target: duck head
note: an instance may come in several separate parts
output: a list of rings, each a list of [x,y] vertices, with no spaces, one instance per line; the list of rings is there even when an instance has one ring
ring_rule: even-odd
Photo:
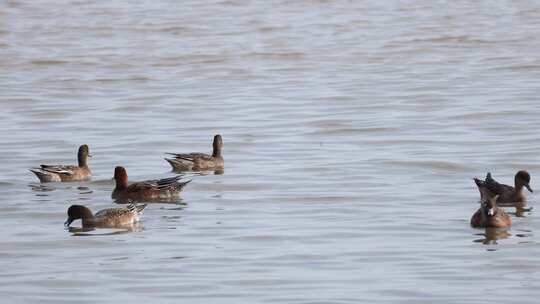
[[[68,208],[67,215],[68,213],[68,218],[64,224],[67,228],[74,221],[78,219],[82,219],[84,226],[84,221],[93,217],[93,215],[91,211],[87,207],[80,205],[72,205]]]
[[[223,144],[222,138],[221,135],[218,134],[214,136],[213,143],[213,152],[212,156],[217,157],[221,156],[221,151]]]
[[[491,195],[486,197],[486,201],[483,203],[485,207],[486,213],[488,217],[492,217],[496,215],[498,207],[497,206],[496,202],[499,196],[500,195],[494,195],[496,196]]]
[[[527,171],[523,170],[519,171],[518,171],[515,176],[515,188],[518,189],[523,188],[521,187],[526,187],[528,191],[533,192],[529,184],[531,179],[530,175]]]
[[[84,144],[79,147],[78,154],[78,163],[79,167],[84,167],[88,165],[87,163],[88,157],[92,157],[93,156],[89,153],[89,149],[88,145]]]
[[[128,186],[128,177],[126,169],[120,166],[115,167],[114,178],[116,182],[116,187],[119,188],[124,188]]]

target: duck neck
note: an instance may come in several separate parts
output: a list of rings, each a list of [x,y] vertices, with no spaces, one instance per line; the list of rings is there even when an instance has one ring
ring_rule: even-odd
[[[221,157],[221,148],[219,146],[215,146],[213,149],[213,151],[212,156],[215,157]]]
[[[116,189],[124,189],[128,187],[128,179],[126,175],[122,175],[120,176],[116,176],[115,179],[116,185]]]
[[[125,179],[116,179],[116,189],[123,189],[127,188],[128,184],[127,180]]]
[[[78,156],[78,166],[81,167],[88,167],[87,159],[87,155],[82,154],[84,153],[79,153]]]
[[[516,192],[520,193],[522,190],[524,186],[522,182],[520,182],[517,178],[514,183]]]
[[[81,217],[82,225],[85,226],[91,225],[94,219],[94,216],[90,209],[84,207],[80,209],[81,215],[80,213]]]

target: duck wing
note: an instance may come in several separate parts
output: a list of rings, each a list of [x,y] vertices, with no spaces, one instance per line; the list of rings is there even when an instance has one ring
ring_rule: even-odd
[[[63,165],[42,165],[44,164],[40,165],[42,171],[43,171],[51,173],[68,175],[72,175],[74,174],[74,170],[77,166]]]
[[[97,212],[94,216],[97,217],[116,217],[121,216],[121,215],[130,213],[130,211],[128,209],[124,208],[110,208],[106,209],[103,209]]]
[[[185,181],[181,181],[179,180],[183,177],[179,175],[170,178],[166,178],[155,181],[159,190],[178,190],[182,189],[185,185],[192,181],[190,180]]]
[[[148,204],[140,204],[138,205],[134,203],[129,203],[126,207],[122,208],[110,208],[101,210],[97,212],[94,216],[97,217],[119,217],[130,214],[139,214],[144,210],[147,205]]]
[[[514,189],[513,187],[508,185],[502,184],[498,182],[491,177],[491,173],[487,173],[486,178],[484,182],[484,186],[490,191],[494,194],[500,194],[498,195],[511,191],[515,190]]]
[[[174,187],[179,181],[182,177],[183,176],[178,175],[173,177],[156,180],[154,181],[157,186],[158,189],[165,189]]]
[[[167,153],[165,154],[173,155],[176,159],[181,160],[193,162],[197,159],[201,159],[206,160],[211,159],[211,155],[210,155],[203,153],[189,153],[185,154],[173,153]]]
[[[156,180],[150,180],[139,182],[134,183],[128,186],[127,191],[130,192],[135,192],[147,190],[159,190],[174,189],[180,187],[180,188],[191,181],[183,182],[178,181],[183,177],[179,175],[173,177]]]
[[[155,185],[149,181],[145,181],[141,182],[135,182],[129,185],[126,189],[127,192],[135,192],[146,191],[155,189]]]

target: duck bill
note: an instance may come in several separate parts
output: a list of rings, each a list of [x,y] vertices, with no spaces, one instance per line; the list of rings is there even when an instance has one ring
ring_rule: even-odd
[[[532,194],[533,192],[533,191],[531,187],[530,188],[529,184],[525,184],[525,186],[529,192],[530,191]]]
[[[74,220],[69,218],[68,218],[64,224],[65,227],[69,227],[70,225]]]

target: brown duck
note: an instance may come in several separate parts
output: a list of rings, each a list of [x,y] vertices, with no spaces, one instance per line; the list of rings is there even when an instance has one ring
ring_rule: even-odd
[[[125,168],[119,166],[115,168],[114,177],[116,182],[116,186],[112,193],[112,198],[121,201],[125,200],[144,201],[156,201],[154,200],[165,201],[175,200],[180,197],[180,193],[186,184],[187,184],[192,180],[184,181],[180,181],[181,176],[177,176],[156,180],[149,180],[128,184],[128,176]]]
[[[89,153],[89,147],[86,145],[80,145],[78,152],[78,165],[40,165],[40,168],[34,168],[28,169],[32,172],[39,178],[40,182],[61,182],[84,181],[91,179],[91,172],[88,166],[87,158],[92,156]]]
[[[498,207],[496,203],[500,195],[495,195],[485,188],[482,188],[482,196],[484,199],[481,203],[481,207],[474,213],[470,221],[471,226],[477,228],[507,228],[511,226],[512,222],[510,217],[503,209]]]
[[[526,198],[522,190],[525,188],[532,193],[533,191],[529,185],[531,177],[527,171],[521,170],[516,173],[514,180],[514,187],[499,183],[491,177],[491,173],[487,173],[485,180],[481,180],[476,178],[474,180],[480,191],[485,188],[495,195],[498,195],[497,203],[499,206],[512,207],[524,207],[526,204]]]
[[[175,171],[197,171],[220,170],[224,169],[224,160],[221,152],[223,144],[222,138],[219,134],[214,136],[213,143],[213,150],[212,155],[201,153],[188,153],[184,154],[174,153],[165,153],[174,156],[174,158],[165,158],[170,164]]]
[[[87,207],[80,205],[73,205],[69,207],[67,212],[68,216],[65,226],[68,227],[74,221],[78,219],[82,219],[82,227],[115,228],[124,227],[132,225],[139,221],[139,217],[146,206],[146,204],[138,205],[134,204],[130,204],[123,208],[110,208],[101,210],[94,214]]]

